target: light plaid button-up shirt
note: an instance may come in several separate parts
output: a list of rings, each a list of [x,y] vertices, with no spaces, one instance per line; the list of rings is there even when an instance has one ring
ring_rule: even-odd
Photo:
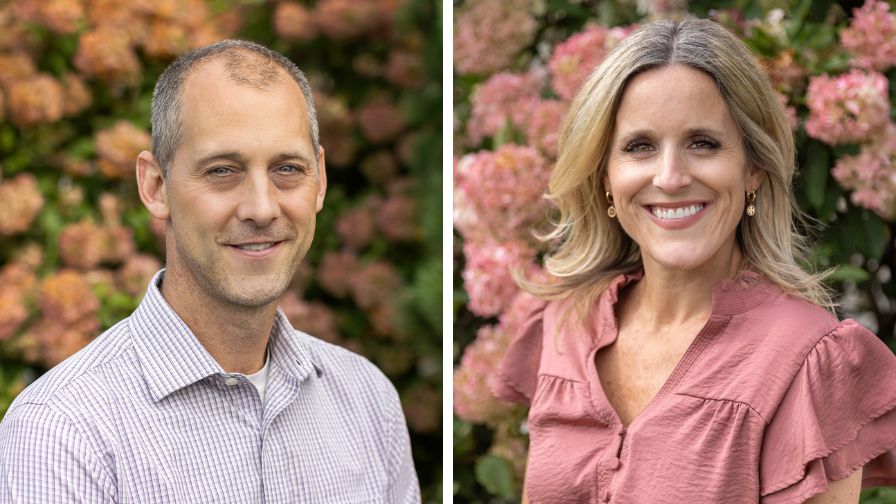
[[[270,361],[267,390],[263,404],[253,384],[243,375],[225,373],[166,302],[157,287],[162,272],[152,282],[142,303],[131,316],[111,328],[81,351],[44,375],[17,397],[0,425],[0,503],[352,503],[420,503],[419,488],[410,452],[408,433],[396,391],[382,373],[364,358],[293,329],[281,311],[277,313],[269,345]]]

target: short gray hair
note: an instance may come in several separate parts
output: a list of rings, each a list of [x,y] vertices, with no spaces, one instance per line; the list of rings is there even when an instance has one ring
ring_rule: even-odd
[[[319,129],[310,85],[304,74],[293,62],[283,55],[254,42],[228,39],[191,51],[180,56],[166,68],[158,80],[154,89],[151,108],[152,140],[152,153],[167,180],[170,175],[170,165],[183,138],[183,86],[188,76],[200,63],[222,57],[230,78],[238,83],[261,89],[269,88],[278,79],[280,70],[285,71],[298,84],[306,103],[311,140],[315,160],[319,165]]]

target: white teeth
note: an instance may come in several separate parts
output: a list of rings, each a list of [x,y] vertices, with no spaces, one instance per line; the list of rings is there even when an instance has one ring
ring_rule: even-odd
[[[275,243],[270,243],[248,244],[238,245],[238,248],[245,250],[252,251],[258,251],[265,250],[273,246]]]
[[[658,218],[666,220],[667,219],[680,219],[691,216],[702,210],[704,206],[703,204],[695,204],[687,207],[682,207],[674,209],[664,209],[660,207],[652,207],[652,213]]]

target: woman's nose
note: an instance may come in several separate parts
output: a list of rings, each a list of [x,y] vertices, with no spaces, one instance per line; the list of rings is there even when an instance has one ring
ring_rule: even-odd
[[[653,185],[664,192],[669,193],[674,193],[688,186],[692,183],[692,178],[689,173],[686,158],[675,149],[670,148],[664,150],[663,155],[657,159],[658,165],[653,180]]]

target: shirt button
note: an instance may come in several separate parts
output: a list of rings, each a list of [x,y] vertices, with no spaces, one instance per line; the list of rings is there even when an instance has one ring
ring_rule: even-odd
[[[602,501],[605,503],[611,502],[610,501],[611,496],[609,492],[609,491],[608,491],[604,493]]]
[[[229,386],[233,386],[239,383],[239,380],[235,377],[230,377],[225,380],[225,384]]]
[[[611,459],[610,460],[608,465],[609,469],[614,471],[618,469],[620,466],[620,459],[616,457],[615,457]]]

